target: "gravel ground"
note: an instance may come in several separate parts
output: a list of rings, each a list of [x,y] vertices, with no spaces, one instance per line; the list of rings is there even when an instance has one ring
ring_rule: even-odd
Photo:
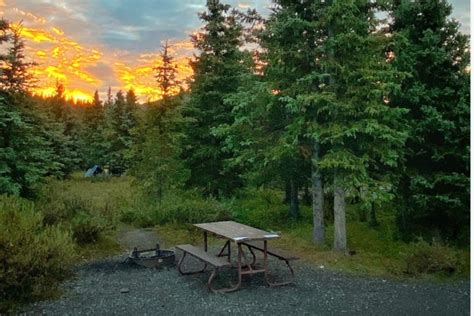
[[[122,263],[125,257],[121,256],[91,263],[80,267],[77,272],[77,277],[64,285],[65,294],[60,300],[40,302],[32,305],[28,308],[28,314],[67,315],[217,315],[225,314],[244,315],[332,315],[339,314],[390,315],[469,315],[469,281],[453,284],[437,284],[414,282],[404,283],[375,278],[355,278],[315,267],[299,262],[294,263],[297,277],[296,285],[277,288],[266,288],[263,278],[256,276],[244,279],[242,288],[236,292],[225,294],[210,294],[205,286],[208,273],[199,275],[181,276],[174,268],[157,270],[138,267]],[[228,280],[218,280],[224,284]],[[127,293],[120,292],[128,289]]]

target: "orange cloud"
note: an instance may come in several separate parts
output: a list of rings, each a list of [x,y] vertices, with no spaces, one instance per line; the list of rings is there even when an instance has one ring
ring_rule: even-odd
[[[156,72],[154,68],[163,64],[162,63],[159,53],[149,53],[139,55],[139,64],[135,66],[128,66],[121,62],[117,62],[114,64],[114,68],[117,73],[122,86],[127,90],[133,88],[137,94],[142,97],[143,100],[152,101],[158,100],[162,98],[162,93],[155,78]],[[186,88],[185,80],[193,73],[188,61],[186,57],[177,57],[174,64],[178,71],[177,78],[183,83],[181,87]],[[170,49],[170,53],[179,49],[179,45],[175,47],[172,43],[173,49]],[[180,89],[177,87],[173,92],[178,93]]]
[[[37,86],[33,89],[33,93],[46,96],[54,95],[57,82],[63,83],[65,90],[65,97],[76,100],[87,101],[91,100],[95,89],[104,92],[113,81],[113,90],[127,90],[133,88],[142,101],[153,101],[161,98],[162,94],[156,81],[154,68],[161,63],[159,52],[139,53],[122,52],[118,51],[110,52],[100,45],[93,47],[78,42],[69,37],[62,29],[48,23],[45,19],[24,11],[15,9],[17,13],[24,17],[25,25],[12,24],[21,30],[21,34],[26,41],[27,56],[38,63],[30,71],[38,81]],[[184,80],[193,74],[187,58],[193,50],[193,44],[188,40],[171,42],[169,52],[175,59],[179,79]],[[101,73],[104,68],[108,69],[107,73]]]

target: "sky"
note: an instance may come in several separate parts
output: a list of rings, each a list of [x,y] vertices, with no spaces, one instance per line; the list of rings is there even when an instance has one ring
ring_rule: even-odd
[[[62,82],[66,89],[66,96],[75,99],[89,99],[97,89],[103,98],[109,86],[113,92],[134,88],[142,101],[155,100],[161,96],[153,76],[153,67],[159,63],[159,51],[167,39],[179,70],[179,76],[183,79],[192,75],[188,62],[193,53],[193,48],[189,36],[201,27],[197,14],[205,10],[205,0],[0,0],[0,16],[14,23],[21,21],[23,26],[22,33],[26,41],[27,57],[39,63],[32,71],[39,80],[35,92],[47,95],[53,94],[56,81]],[[454,8],[453,17],[461,22],[463,32],[469,33],[470,23],[470,7],[469,0],[450,0]],[[269,0],[229,0],[224,2],[240,8],[255,8],[262,13],[268,13]]]

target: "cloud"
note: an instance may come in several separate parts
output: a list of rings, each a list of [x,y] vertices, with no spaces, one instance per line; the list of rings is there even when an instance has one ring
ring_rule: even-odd
[[[470,4],[468,0],[451,0],[449,1],[452,5],[453,9],[453,17],[461,23],[461,31],[467,34],[471,33],[470,32]]]
[[[170,40],[172,47],[170,51],[175,57],[182,79],[192,74],[187,59],[194,51],[188,35],[202,27],[197,13],[205,10],[206,0],[96,0],[92,1],[76,0],[0,0],[0,12],[10,21],[23,21],[24,27],[23,34],[27,40],[27,54],[41,64],[33,70],[40,79],[39,91],[52,92],[57,79],[63,81],[71,95],[90,96],[96,88],[104,95],[110,85],[114,90],[136,88],[138,94],[143,94],[142,100],[159,96],[152,69],[158,62],[160,48],[166,40]],[[453,5],[453,16],[461,22],[463,32],[469,33],[470,22],[469,9],[469,0],[449,0]],[[225,3],[242,9],[253,8],[265,15],[269,14],[271,0],[229,0]]]

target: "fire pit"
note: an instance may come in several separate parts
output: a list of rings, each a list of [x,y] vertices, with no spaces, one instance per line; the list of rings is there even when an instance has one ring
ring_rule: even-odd
[[[164,266],[170,266],[174,265],[175,261],[175,255],[174,251],[168,250],[161,250],[159,244],[157,244],[155,249],[139,250],[135,247],[131,254],[127,259],[127,261],[131,261],[139,265],[149,268],[158,268]]]

